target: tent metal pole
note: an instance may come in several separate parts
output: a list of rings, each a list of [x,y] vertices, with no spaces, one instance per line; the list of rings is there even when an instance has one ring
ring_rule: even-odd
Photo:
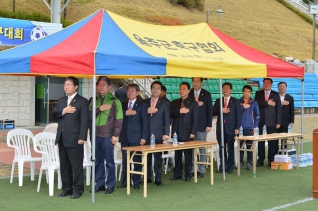
[[[301,79],[302,83],[302,93],[301,108],[301,135],[302,133],[301,140],[301,154],[303,154],[303,135],[304,119],[304,79],[305,78]]]
[[[92,152],[92,185],[91,189],[92,195],[92,201],[94,204],[95,200],[95,163],[96,159],[95,154],[95,147],[96,129],[95,125],[96,113],[96,77],[94,74],[93,79],[93,86],[92,93],[93,91],[92,98],[92,136],[91,144]]]
[[[220,104],[220,118],[221,134],[221,141],[222,163],[223,179],[224,181],[225,179],[225,161],[224,156],[225,158],[224,151],[224,133],[223,116],[223,112],[222,107],[223,109],[222,91],[222,80],[220,77],[219,82],[219,88]]]

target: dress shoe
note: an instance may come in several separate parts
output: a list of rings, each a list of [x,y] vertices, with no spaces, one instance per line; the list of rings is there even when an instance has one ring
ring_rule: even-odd
[[[191,178],[187,178],[186,177],[185,182],[190,182],[191,180]]]
[[[118,188],[126,188],[128,186],[126,184],[122,184],[118,186],[116,187]]]
[[[203,178],[204,177],[204,173],[198,172],[197,174],[197,178]]]
[[[73,193],[73,191],[72,190],[68,191],[64,191],[64,189],[59,195],[58,193],[58,197],[64,197],[70,195],[74,194]]]
[[[94,192],[96,193],[101,191],[105,191],[105,186],[99,187],[95,186],[95,188]],[[90,193],[92,193],[92,190],[90,190]]]
[[[70,198],[72,199],[76,199],[80,198],[82,194],[77,193],[73,193]]]
[[[162,186],[163,184],[161,181],[161,180],[153,182],[158,186]]]
[[[106,188],[105,193],[106,194],[110,194],[114,192],[114,188]]]
[[[229,174],[233,174],[233,170],[229,170],[227,171]]]
[[[257,162],[256,166],[259,167],[264,166],[264,163],[262,162]]]
[[[171,181],[175,180],[182,179],[182,176],[179,176],[177,177],[174,176],[170,178]]]
[[[140,189],[140,185],[138,184],[139,185],[134,185],[134,189],[137,189],[135,190]]]
[[[147,179],[147,183],[152,183],[152,180],[151,179]],[[140,183],[142,186],[144,182],[142,181],[140,181]]]

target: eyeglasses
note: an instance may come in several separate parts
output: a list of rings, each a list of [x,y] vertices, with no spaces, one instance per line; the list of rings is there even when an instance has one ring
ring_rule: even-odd
[[[69,87],[75,84],[64,84],[64,87]]]

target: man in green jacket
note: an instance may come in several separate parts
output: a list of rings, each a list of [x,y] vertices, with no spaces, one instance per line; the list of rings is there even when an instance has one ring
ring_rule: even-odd
[[[96,119],[95,123],[96,127],[96,141],[95,145],[96,155],[96,173],[95,177],[96,181],[95,192],[105,191],[105,194],[109,194],[113,193],[116,181],[115,173],[114,152],[114,144],[116,144],[120,133],[122,128],[123,119],[123,115],[121,103],[110,91],[111,85],[110,79],[105,76],[101,76],[98,81],[98,91],[99,93],[96,100]],[[92,118],[92,102],[90,105],[91,116]],[[105,170],[104,160],[106,160],[106,168]],[[107,179],[105,183],[106,173],[107,171]]]

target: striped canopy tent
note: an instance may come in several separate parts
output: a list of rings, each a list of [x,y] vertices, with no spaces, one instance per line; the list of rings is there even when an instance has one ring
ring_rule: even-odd
[[[181,26],[169,26],[153,25],[132,20],[122,17],[104,9],[100,9],[95,13],[65,29],[44,38],[0,53],[0,74],[33,75],[51,75],[61,76],[72,75],[80,77],[89,77],[93,75],[106,75],[110,77],[153,77],[162,76],[220,78],[244,78],[267,77],[285,77],[304,78],[304,68],[296,66],[251,48],[222,33],[206,23]]]

